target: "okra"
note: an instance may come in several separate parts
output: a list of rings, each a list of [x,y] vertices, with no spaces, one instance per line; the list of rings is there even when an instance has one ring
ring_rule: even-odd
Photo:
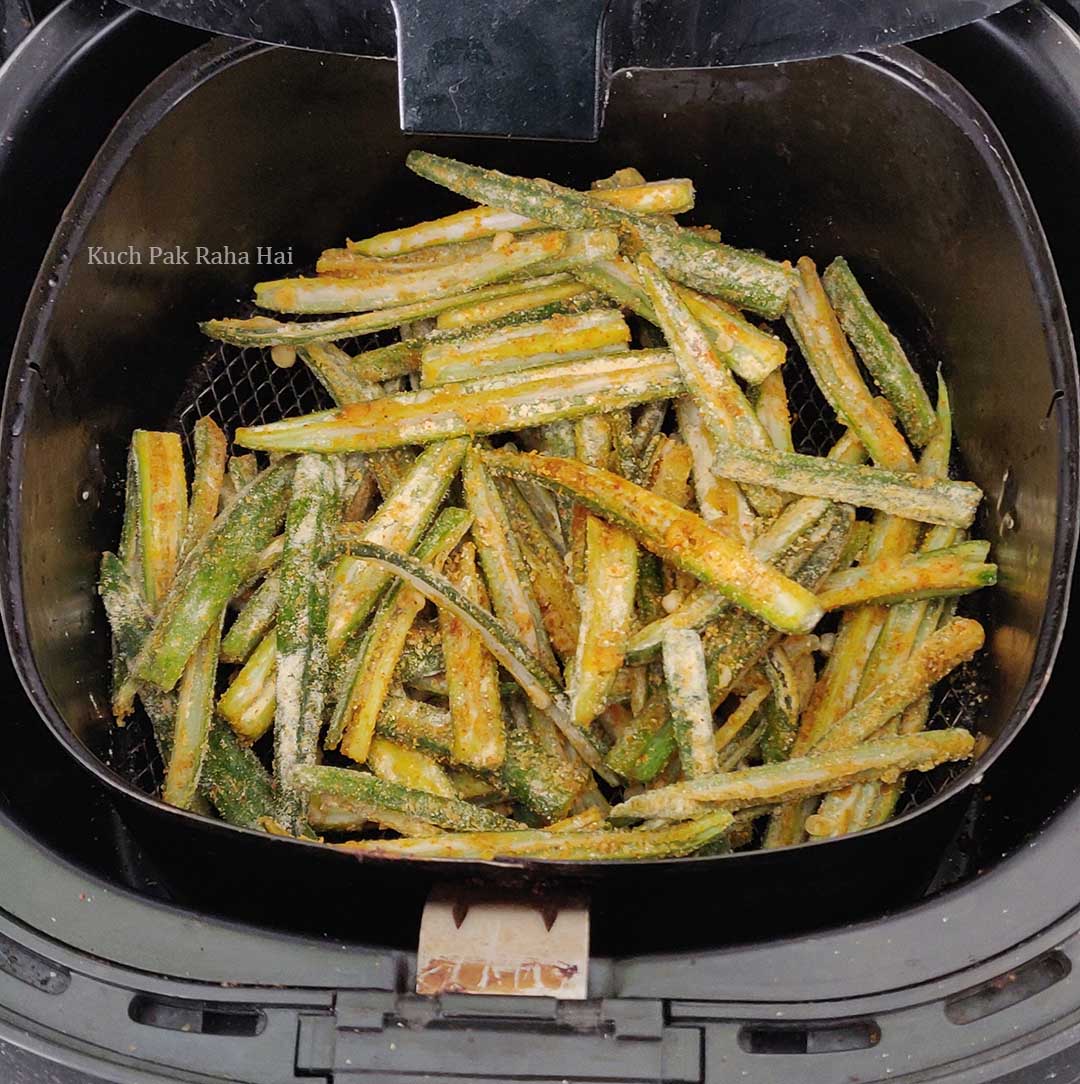
[[[262,640],[273,624],[278,608],[280,593],[280,578],[275,574],[266,577],[246,603],[221,641],[220,660],[224,663],[244,663]]]
[[[277,645],[276,630],[270,627],[218,701],[218,712],[229,724],[240,739],[248,744],[255,742],[273,726],[276,703]]]
[[[813,263],[808,257],[798,260],[799,283],[790,295],[787,317],[788,324],[824,396],[842,420],[851,427],[878,466],[900,472],[914,471],[915,463],[907,444],[889,417],[866,388],[851,350],[832,309]]]
[[[664,635],[662,643],[663,663],[672,724],[684,777],[691,778],[714,773],[718,766],[713,723],[707,684],[704,650],[700,637],[693,629],[672,629]]]
[[[339,406],[376,398],[383,393],[378,383],[368,378],[373,374],[360,372],[363,355],[354,359],[334,343],[314,342],[297,347],[299,355],[312,373]],[[387,374],[385,380],[400,374],[395,371]]]
[[[176,684],[188,659],[241,585],[251,578],[261,553],[274,536],[286,509],[294,467],[289,459],[272,466],[240,493],[234,503],[218,518],[181,567],[161,607],[157,622],[132,667],[133,676],[168,690]]]
[[[791,419],[786,389],[782,370],[776,369],[767,376],[752,392],[752,400],[757,417],[768,436],[773,447],[781,451],[794,452],[791,430]]]
[[[259,468],[257,457],[253,454],[229,456],[226,469],[227,475],[234,487],[235,495],[239,495],[259,474]]]
[[[788,758],[798,730],[800,700],[795,671],[782,645],[778,645],[768,651],[763,662],[763,668],[770,687],[770,694],[762,709],[766,725],[761,738],[762,760],[767,763],[778,762]]]
[[[605,353],[626,352],[631,332],[620,312],[609,309],[595,309],[580,314],[558,315],[534,322],[512,324],[487,332],[446,341],[435,340],[423,347],[421,354],[421,384],[428,387],[509,372],[519,372],[577,358],[601,356]]]
[[[929,441],[936,425],[936,416],[922,383],[912,367],[901,345],[875,310],[845,260],[837,256],[826,270],[822,278],[825,290],[843,329],[857,350],[864,364],[896,411],[899,419],[913,444],[921,448]]]
[[[520,806],[544,823],[549,823],[565,815],[584,789],[592,780],[591,773],[566,770],[566,757],[561,750],[546,748],[537,739],[527,721],[511,711],[506,721],[505,734],[506,755],[499,777],[501,785]]]
[[[651,829],[564,831],[529,830],[518,832],[491,832],[471,834],[445,834],[427,839],[408,839],[351,841],[339,845],[357,853],[385,858],[454,858],[477,861],[518,860],[524,859],[558,861],[617,861],[674,858],[694,853],[713,842],[731,828],[734,817],[720,810],[680,824]]]
[[[426,677],[443,672],[445,667],[439,630],[436,624],[418,621],[414,623],[407,636],[396,673],[396,679],[404,685],[416,678]]]
[[[333,248],[325,250],[321,253],[316,265],[316,274],[361,278],[366,275],[385,276],[398,272],[442,266],[491,251],[494,246],[489,238],[480,238],[431,245],[411,251],[382,256],[375,256],[353,248]]]
[[[548,671],[556,675],[559,671],[547,637],[525,564],[500,494],[474,446],[467,452],[462,469],[462,483],[467,505],[473,517],[472,533],[494,613],[513,635],[531,651]]]
[[[414,320],[437,316],[441,312],[467,304],[510,295],[526,289],[572,281],[567,273],[541,277],[540,279],[503,282],[438,298],[430,298],[410,304],[328,320],[297,322],[286,322],[263,316],[241,319],[229,318],[206,321],[199,325],[202,332],[211,338],[241,346],[301,345],[316,342],[334,342],[397,327]]]
[[[349,833],[363,831],[369,824],[376,824],[380,829],[393,831],[408,837],[419,837],[440,834],[442,830],[431,823],[376,804],[352,801],[325,793],[313,795],[308,804],[308,819],[313,829],[320,832]]]
[[[428,448],[414,463],[410,472],[372,518],[362,525],[341,525],[350,552],[338,562],[333,574],[328,629],[328,648],[332,657],[339,653],[349,636],[359,628],[370,613],[389,578],[385,573],[356,557],[354,539],[395,549],[408,550],[414,546],[432,518],[462,462],[468,446],[467,439],[445,441]]]
[[[282,793],[289,827],[302,812],[301,793],[293,778],[297,767],[315,762],[327,690],[328,660],[326,639],[329,586],[324,557],[330,547],[340,508],[333,469],[325,458],[304,455],[297,461],[285,527],[285,540],[280,571],[281,586],[276,631],[276,705],[274,723],[274,764],[277,783]]]
[[[964,618],[956,618],[932,634],[912,653],[902,671],[855,704],[849,711],[821,733],[810,747],[814,752],[825,752],[848,747],[869,738],[906,707],[924,695],[942,678],[981,649],[985,638],[983,628],[978,622]]]
[[[210,417],[201,417],[194,425],[195,465],[186,527],[181,556],[186,556],[207,531],[218,513],[222,485],[226,468],[226,438],[218,426]]]
[[[487,809],[453,798],[431,794],[386,781],[364,771],[320,765],[298,765],[294,775],[296,786],[310,795],[327,794],[353,801],[379,805],[453,831],[499,831],[513,828],[515,823]]]
[[[508,316],[540,310],[566,302],[600,298],[588,287],[575,281],[525,290],[499,298],[463,305],[439,314],[436,327],[440,330],[457,330],[491,323]]]
[[[381,779],[412,789],[453,799],[459,796],[447,773],[434,759],[423,753],[378,736],[372,740],[366,759],[372,772]]]
[[[990,548],[987,542],[967,542],[934,551],[901,557],[887,557],[847,570],[833,573],[823,584],[817,599],[826,611],[871,603],[882,605],[963,594],[997,583],[997,565],[981,563]]]
[[[870,780],[889,778],[899,771],[928,771],[942,763],[969,758],[975,745],[972,736],[963,729],[948,729],[872,741],[851,749],[838,750],[696,779],[641,793],[612,808],[611,819],[682,818],[698,816],[711,809],[721,808],[731,811],[780,802],[789,802]]]
[[[313,451],[325,453],[374,450],[431,442],[464,435],[481,435],[529,427],[614,409],[680,393],[683,385],[671,355],[660,351],[637,351],[470,381],[388,396],[375,401],[258,426],[238,429],[233,439],[242,446],[279,451]]]
[[[739,703],[719,727],[715,729],[714,740],[717,753],[727,756],[729,748],[739,739],[744,736],[748,725],[756,721],[758,710],[772,694],[772,686],[766,682],[753,688],[743,696]]]
[[[615,227],[645,247],[667,275],[708,293],[715,293],[771,319],[779,316],[784,308],[792,282],[789,268],[763,257],[708,240],[686,230],[616,206],[605,205],[594,198],[545,181],[510,176],[419,151],[410,151],[405,164],[417,174],[472,199],[479,199],[552,225],[573,229]]]
[[[262,308],[276,311],[306,314],[356,312],[403,307],[427,300],[449,296],[522,274],[531,267],[561,256],[570,237],[565,231],[551,230],[534,233],[515,240],[500,250],[490,248],[449,265],[365,276],[359,279],[327,277],[284,279],[260,282],[255,285],[255,303]]]
[[[144,595],[152,612],[159,610],[176,573],[185,535],[188,503],[186,474],[180,437],[174,433],[135,430],[132,440],[132,448],[138,482],[139,504],[139,548],[142,558]]]
[[[852,465],[825,458],[721,444],[718,448],[714,469],[721,475],[744,484],[767,486],[798,495],[822,497],[862,507],[873,508],[904,519],[962,527],[970,526],[982,497],[982,491],[974,483],[931,478],[912,472],[902,472],[864,465]]]
[[[424,597],[406,584],[394,582],[387,589],[355,655],[343,668],[336,692],[336,703],[325,742],[327,748],[336,747],[340,740],[342,753],[358,763],[365,763],[381,707],[390,690],[409,630],[426,602]],[[438,570],[469,529],[472,517],[462,509],[449,508],[442,511],[416,549],[415,557]]]
[[[390,257],[435,245],[464,242],[505,232],[521,232],[543,228],[543,223],[521,215],[491,207],[479,206],[446,217],[379,234],[360,241],[348,241],[349,250],[371,256]],[[582,195],[642,213],[679,213],[692,208],[694,197],[692,182],[686,179],[673,179],[604,190],[594,190]]]
[[[533,479],[569,494],[598,514],[626,528],[654,553],[717,589],[736,604],[786,632],[809,631],[822,614],[810,593],[752,555],[747,548],[726,538],[695,514],[613,474],[566,459],[500,452],[485,452],[484,458],[494,472]]]
[[[637,544],[630,534],[593,516],[587,516],[585,532],[585,577],[583,585],[581,619],[569,686],[572,722],[579,728],[587,728],[605,706],[610,689],[621,666],[632,624],[637,580]]]

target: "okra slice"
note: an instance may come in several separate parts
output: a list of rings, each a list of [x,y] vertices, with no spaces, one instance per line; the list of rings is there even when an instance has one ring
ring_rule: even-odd
[[[708,690],[704,649],[699,635],[691,629],[673,629],[666,633],[662,642],[662,656],[671,718],[684,778],[694,778],[716,772],[718,765],[713,722]]]
[[[242,741],[248,744],[255,742],[273,726],[276,704],[277,645],[276,628],[271,627],[264,635],[218,701],[218,712]]]
[[[496,770],[506,758],[506,741],[496,662],[481,637],[469,623],[452,610],[441,608],[439,614],[448,684],[452,739],[451,752],[455,762],[480,770]],[[475,547],[468,543],[463,545],[448,569],[448,580],[461,595],[479,608],[486,608],[487,597],[477,568]]]
[[[529,268],[561,256],[570,238],[565,231],[549,230],[524,236],[497,250],[493,247],[445,266],[367,275],[360,279],[330,277],[294,278],[260,282],[255,284],[255,302],[260,308],[291,313],[340,313],[404,307],[426,300],[448,296],[522,274]]]
[[[372,772],[381,779],[412,789],[453,799],[458,797],[457,791],[444,769],[432,758],[421,752],[384,738],[375,738],[372,742],[366,759]]]
[[[374,824],[381,829],[393,831],[410,838],[440,834],[443,830],[429,822],[374,804],[347,800],[327,793],[313,795],[308,804],[308,822],[316,832],[349,833],[360,832]]]
[[[534,479],[569,494],[593,511],[630,531],[650,551],[717,589],[736,604],[785,632],[808,632],[822,615],[812,594],[757,558],[746,547],[728,539],[698,516],[614,474],[570,460],[494,451],[484,453],[484,459],[495,473]]]
[[[798,260],[799,282],[791,294],[787,314],[787,322],[823,394],[843,421],[853,429],[877,466],[897,471],[914,471],[915,463],[908,445],[887,414],[872,396],[862,379],[854,357],[832,309],[813,263],[808,257]]]
[[[980,650],[985,640],[983,628],[978,622],[964,618],[956,618],[929,636],[911,655],[902,671],[886,684],[878,687],[818,736],[810,748],[817,753],[849,747],[873,735],[906,707],[924,695],[943,677]]]
[[[565,815],[586,786],[592,781],[591,773],[566,770],[566,757],[561,750],[546,748],[536,737],[526,719],[519,718],[511,711],[506,719],[505,734],[506,756],[500,772],[500,784],[519,805],[543,823],[550,823]]]
[[[585,574],[579,635],[569,683],[572,722],[581,729],[587,728],[606,705],[609,693],[622,663],[633,620],[637,578],[637,543],[631,534],[590,514],[585,526]]]
[[[535,505],[526,500],[517,483],[508,479],[498,479],[497,483],[511,528],[528,571],[529,581],[539,609],[544,630],[553,649],[564,659],[571,657],[576,647],[580,622],[580,610],[562,555],[538,520]],[[538,490],[546,497],[551,497],[547,490]]]
[[[336,693],[336,702],[325,742],[327,748],[336,747],[340,740],[342,753],[358,763],[363,763],[367,758],[380,709],[391,688],[408,632],[426,602],[422,595],[401,582],[394,582],[387,588],[356,655],[343,669]],[[416,549],[415,558],[439,569],[470,527],[471,516],[462,509],[449,508],[442,511]]]
[[[857,350],[861,359],[886,397],[896,410],[898,418],[913,444],[921,448],[928,442],[936,426],[935,412],[920,379],[912,367],[901,345],[875,310],[843,257],[836,257],[822,276],[823,285],[841,326]]]
[[[275,574],[266,577],[242,608],[221,642],[220,657],[222,663],[244,663],[262,640],[273,624],[276,617],[280,594],[280,578]]]
[[[466,435],[476,436],[527,428],[680,394],[684,386],[671,354],[661,351],[634,351],[591,359],[567,362],[542,368],[387,396],[374,401],[237,430],[234,439],[239,445],[266,450],[324,452],[368,451],[426,443]]]
[[[201,417],[194,425],[195,463],[187,521],[181,556],[186,556],[207,531],[217,515],[226,467],[227,450],[225,437],[219,426],[210,417]]]
[[[787,394],[782,370],[778,369],[772,372],[755,388],[751,392],[751,398],[758,419],[770,439],[772,446],[781,451],[794,452],[791,430],[791,420]]]
[[[535,322],[514,324],[487,332],[448,341],[433,341],[423,347],[421,354],[421,381],[427,387],[508,372],[518,372],[576,358],[590,357],[627,350],[630,340],[630,330],[621,313],[611,309],[596,309],[579,314],[557,315]]]
[[[494,613],[513,635],[533,653],[550,673],[558,675],[559,669],[549,644],[525,564],[500,494],[474,446],[466,454],[461,473],[466,503],[473,517],[472,532]]]
[[[901,771],[928,771],[940,764],[971,757],[975,740],[963,729],[947,729],[868,742],[856,747],[700,778],[641,793],[612,808],[611,816],[613,820],[654,818],[675,819],[698,816],[710,809],[722,808],[730,811],[789,801],[842,788],[858,782],[887,778]]]
[[[442,312],[462,305],[513,294],[525,289],[572,281],[568,273],[528,280],[503,282],[438,298],[430,298],[410,304],[328,320],[296,322],[279,321],[265,315],[245,319],[229,318],[209,320],[200,324],[200,330],[211,338],[241,346],[270,347],[276,345],[298,345],[315,342],[332,342],[398,327],[413,320],[434,317]]]
[[[386,858],[454,858],[477,861],[516,860],[526,859],[557,861],[623,861],[681,857],[702,849],[729,830],[735,818],[721,811],[706,814],[682,824],[649,829],[605,829],[578,831],[545,831],[497,832],[455,835],[445,834],[429,839],[411,839],[352,841],[339,845],[359,853]]]
[[[962,527],[970,526],[983,495],[979,487],[970,482],[928,478],[915,472],[902,472],[864,465],[852,465],[825,458],[721,444],[718,448],[714,468],[719,474],[744,484],[766,486],[797,495],[822,497],[856,506],[873,508],[904,519]]]
[[[363,624],[389,580],[389,575],[355,556],[355,540],[402,550],[411,549],[429,524],[462,462],[469,443],[465,438],[440,443],[429,448],[416,460],[407,476],[371,519],[361,525],[341,525],[350,552],[338,561],[333,576],[327,637],[330,656],[337,656],[349,637]]]
[[[253,454],[230,456],[227,463],[227,475],[234,487],[234,495],[238,495],[259,475],[259,468],[257,457]]]
[[[417,174],[472,199],[478,199],[566,229],[617,228],[645,247],[661,268],[673,278],[710,293],[715,293],[767,317],[776,319],[783,311],[792,282],[790,269],[766,258],[700,237],[692,232],[598,200],[547,181],[514,177],[420,151],[411,151],[405,162]]]
[[[387,781],[365,771],[306,763],[297,767],[294,775],[296,786],[310,796],[327,794],[353,801],[382,806],[453,831],[488,831],[513,830],[514,822],[487,809],[454,798],[435,795]]]
[[[739,703],[719,727],[715,729],[714,740],[717,753],[727,757],[730,748],[740,739],[746,736],[748,726],[754,724],[759,709],[772,694],[772,686],[767,682],[753,688],[743,696]]]
[[[152,612],[159,610],[176,573],[186,530],[188,498],[186,473],[180,436],[176,433],[136,430],[132,438],[132,449],[138,483],[139,505],[139,548],[142,558],[144,595]]]
[[[379,278],[396,272],[441,266],[490,251],[493,247],[491,240],[482,238],[442,243],[411,251],[382,256],[374,256],[353,248],[333,248],[325,250],[321,253],[316,265],[316,272],[320,275],[330,275],[361,278],[368,274]]]
[[[240,493],[234,503],[217,519],[181,567],[161,607],[156,624],[133,665],[132,673],[138,680],[149,681],[166,690],[174,687],[193,651],[220,616],[231,597],[253,575],[261,553],[276,534],[288,502],[294,466],[292,460],[285,460],[268,469]]]
[[[525,313],[557,305],[563,302],[588,298],[600,298],[588,287],[575,281],[525,290],[499,298],[462,305],[439,314],[436,327],[440,330],[456,330],[491,323],[513,314]]]
[[[478,206],[438,219],[382,233],[360,241],[348,241],[349,250],[371,256],[390,257],[435,245],[464,242],[505,232],[521,232],[543,228],[543,223],[521,215],[491,207]],[[679,213],[693,208],[694,192],[691,180],[680,178],[638,184],[615,189],[595,190],[583,195],[641,213]]]
[[[331,546],[340,507],[333,469],[326,458],[302,455],[297,461],[285,527],[285,540],[280,571],[281,586],[276,632],[276,705],[274,723],[274,769],[282,796],[289,828],[302,813],[301,791],[293,779],[298,766],[315,763],[328,680],[327,623],[329,584],[324,558]]]
[[[441,673],[445,670],[445,663],[442,651],[441,636],[436,623],[418,621],[409,629],[396,673],[397,680],[404,685],[416,678],[427,677]]]
[[[833,573],[823,584],[817,599],[826,611],[872,603],[880,605],[965,594],[997,582],[997,565],[982,563],[990,544],[982,542],[967,542],[934,551],[901,557],[887,557],[851,569]]]
[[[777,645],[765,654],[763,669],[770,686],[770,694],[762,709],[765,719],[765,729],[761,738],[762,760],[768,764],[785,760],[789,755],[798,731],[800,704],[800,699],[795,671],[782,645]]]
[[[312,373],[339,406],[378,398],[383,392],[376,380],[368,379],[372,374],[360,372],[362,355],[358,358],[353,358],[334,343],[314,342],[298,346],[298,354]],[[392,370],[384,378],[389,379],[402,373]],[[415,371],[415,363],[411,369],[403,368],[402,372]]]

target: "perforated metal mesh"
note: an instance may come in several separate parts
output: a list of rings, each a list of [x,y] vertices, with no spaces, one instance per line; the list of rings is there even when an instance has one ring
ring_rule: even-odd
[[[273,363],[269,350],[216,344],[196,366],[172,416],[171,426],[182,433],[188,456],[193,452],[193,425],[202,416],[211,416],[230,435],[235,429],[328,408],[334,404],[301,361],[286,370]],[[842,431],[795,347],[791,348],[784,370],[792,416],[793,439],[799,452],[824,455]],[[929,721],[931,728],[959,726],[977,730],[979,705],[988,685],[982,656],[958,669],[937,688]],[[152,794],[159,788],[164,774],[148,720],[140,714],[115,735],[110,758],[114,767],[137,786]],[[962,764],[945,765],[931,773],[912,773],[898,812],[929,799],[964,769]],[[975,595],[961,601],[960,611],[984,619]],[[351,352],[359,343],[342,343]]]

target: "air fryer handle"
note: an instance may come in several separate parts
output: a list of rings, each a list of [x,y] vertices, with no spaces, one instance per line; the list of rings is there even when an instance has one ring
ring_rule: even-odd
[[[487,135],[584,140],[595,139],[599,133],[601,72],[600,26],[610,0],[393,0],[397,22],[401,125],[408,132]]]

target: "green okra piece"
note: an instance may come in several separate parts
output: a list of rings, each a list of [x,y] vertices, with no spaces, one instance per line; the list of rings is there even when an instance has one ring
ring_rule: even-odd
[[[837,570],[846,569],[863,558],[867,549],[872,528],[870,521],[866,520],[856,520],[852,527],[847,543],[837,562]]]
[[[364,771],[322,765],[306,764],[297,766],[294,776],[297,788],[310,795],[328,794],[349,800],[383,806],[453,831],[495,831],[513,829],[515,823],[487,809],[457,799],[434,795],[386,781]]]
[[[892,605],[896,603],[964,594],[997,583],[997,565],[982,563],[989,549],[989,543],[975,541],[962,543],[943,549],[898,557],[887,557],[854,568],[833,573],[822,585],[817,598],[824,609],[830,610],[867,604]]]
[[[727,538],[700,517],[659,496],[616,475],[570,460],[493,451],[482,453],[486,464],[496,473],[533,479],[568,494],[597,514],[625,528],[654,553],[719,590],[734,603],[786,632],[802,632],[811,630],[822,614],[811,594],[772,567],[757,559],[746,547]]]
[[[364,542],[355,544],[354,551],[395,575],[405,579],[443,610],[451,611],[480,634],[488,650],[519,684],[534,705],[552,719],[584,760],[604,777],[614,781],[603,764],[591,737],[574,726],[570,719],[568,704],[563,691],[532,653],[489,613],[458,591],[446,577],[433,571],[411,557],[371,543]]]
[[[396,672],[396,678],[399,683],[406,684],[417,678],[428,677],[445,671],[445,662],[442,650],[441,637],[437,624],[418,621],[409,629]]]
[[[718,474],[744,484],[767,486],[797,495],[822,497],[860,507],[869,507],[904,519],[962,527],[970,526],[982,497],[979,487],[969,482],[932,478],[913,472],[902,472],[864,465],[853,465],[825,458],[724,444],[718,446],[715,467]]]
[[[251,828],[259,827],[263,819],[277,817],[277,807],[270,778],[254,753],[240,745],[226,726],[216,720],[211,727],[199,789],[228,823]],[[138,585],[121,560],[110,552],[102,555],[99,589],[113,631],[116,653],[121,660],[132,660],[137,656],[152,627],[152,620],[141,597]],[[150,685],[142,685],[139,693],[149,716],[163,760],[170,757],[175,697]]]
[[[465,835],[442,834],[438,837],[383,840],[352,841],[339,845],[357,853],[385,858],[452,858],[477,861],[517,860],[584,861],[600,862],[673,858],[692,854],[712,844],[731,828],[735,818],[721,810],[681,824],[648,829],[563,831],[528,830],[517,832],[488,832]]]
[[[186,474],[180,437],[174,433],[136,430],[132,438],[132,450],[138,483],[139,507],[139,546],[143,569],[143,592],[151,611],[158,612],[168,591],[178,567],[186,529],[188,499]]]
[[[789,505],[749,548],[759,560],[775,564],[783,556],[808,555],[823,539],[832,526],[832,517],[828,516],[829,502],[814,498],[805,498]],[[670,613],[664,613],[632,635],[627,651],[627,660],[633,664],[647,661],[659,651],[664,635],[671,629],[699,629],[719,617],[730,605],[727,597],[712,588],[702,585],[695,589],[679,607]]]
[[[182,549],[182,556],[186,556],[209,528],[218,513],[227,455],[225,436],[218,425],[210,417],[201,417],[194,425],[195,462],[186,529]]]
[[[421,249],[384,256],[374,256],[357,249],[354,241],[348,248],[329,248],[321,253],[316,265],[316,274],[361,278],[369,275],[380,281],[396,272],[411,271],[454,263],[462,259],[489,252],[493,247],[490,239],[473,239],[431,245]]]
[[[168,690],[176,684],[192,652],[220,616],[231,597],[253,575],[261,552],[276,534],[287,505],[294,466],[288,459],[268,469],[238,495],[234,503],[214,523],[181,567],[161,607],[156,624],[131,668],[134,677]]]
[[[638,547],[633,535],[590,514],[585,523],[585,575],[582,587],[582,605],[578,639],[569,681],[572,720],[577,727],[586,728],[604,708],[616,676],[622,666],[625,649],[632,627],[636,591]]]
[[[424,345],[421,352],[421,381],[427,387],[508,372],[519,372],[577,358],[600,356],[606,353],[624,352],[629,348],[630,330],[621,313],[611,309],[594,309],[580,314],[556,315],[538,321],[516,323],[491,330],[478,329],[472,334],[447,341],[434,338]]]
[[[276,629],[276,704],[274,722],[274,769],[290,828],[302,811],[301,790],[293,780],[296,768],[316,761],[328,677],[327,626],[329,586],[324,556],[331,546],[340,508],[333,470],[326,458],[302,455],[296,464],[290,501],[286,516],[284,548],[280,568],[280,595]]]
[[[365,401],[382,396],[382,387],[366,373],[359,372],[364,354],[354,359],[334,343],[314,342],[299,346],[297,352],[312,373],[339,406]],[[377,379],[388,379],[412,370],[404,369],[387,373]]]
[[[218,701],[217,709],[220,716],[227,722],[242,741],[250,745],[264,735],[273,724],[276,707],[277,649],[276,628],[270,627],[258,643]]]
[[[348,242],[349,251],[385,258],[452,242],[458,244],[480,238],[487,238],[502,232],[520,232],[542,228],[542,223],[515,213],[492,207],[479,206],[470,208],[442,218],[385,232],[360,241]],[[684,178],[647,182],[643,179],[632,184],[618,186],[619,190],[590,191],[587,196],[644,213],[680,213],[693,207],[694,195],[692,182]]]
[[[273,311],[309,314],[356,312],[402,307],[429,299],[448,296],[523,274],[531,267],[559,257],[566,249],[569,237],[564,231],[546,230],[516,239],[499,251],[489,246],[485,251],[447,265],[367,275],[361,278],[344,278],[333,276],[282,279],[255,283],[255,302],[259,307]]]
[[[240,346],[270,347],[276,345],[299,345],[317,342],[334,342],[397,327],[412,321],[436,316],[441,312],[461,306],[513,294],[521,290],[573,281],[569,274],[548,275],[539,279],[503,282],[438,298],[430,298],[414,303],[335,319],[292,323],[261,316],[244,319],[227,318],[207,321],[200,324],[200,328],[208,337]]]
[[[417,174],[469,198],[501,207],[567,229],[616,228],[646,249],[667,275],[708,293],[715,293],[767,317],[776,318],[783,312],[792,281],[790,269],[766,258],[700,237],[692,232],[616,206],[608,206],[590,197],[547,181],[519,178],[420,151],[411,151],[405,162]]]
[[[564,817],[582,790],[581,781],[575,774],[564,770],[564,758],[546,749],[535,739],[527,725],[515,720],[512,713],[508,713],[505,730],[506,754],[500,773],[500,784],[519,805],[544,823],[550,823]]]
[[[606,756],[606,762],[611,769],[627,779],[644,782],[654,777],[665,765],[675,750],[674,732],[671,726],[667,697],[662,690],[657,690],[650,696],[641,712],[633,717],[629,726],[624,729]]]
[[[258,426],[238,428],[233,440],[242,446],[266,450],[323,452],[371,451],[432,442],[465,435],[476,436],[544,425],[562,419],[571,419],[682,393],[683,384],[672,356],[662,351],[632,351],[529,370],[385,396],[381,399]]]
[[[236,496],[259,475],[258,458],[253,454],[229,456],[226,469],[228,478],[232,481]]]
[[[408,632],[426,601],[422,595],[400,582],[394,582],[387,588],[357,654],[342,670],[336,693],[336,702],[325,742],[325,748],[335,748],[340,741],[343,754],[360,763],[366,760],[381,706],[390,690]],[[472,517],[462,509],[448,508],[442,511],[416,548],[414,556],[438,569],[468,530]]]
[[[466,503],[473,517],[471,532],[481,564],[494,613],[513,635],[529,649],[551,673],[558,675],[559,669],[548,640],[526,565],[500,493],[481,460],[477,448],[473,445],[466,454],[461,474]]]
[[[980,650],[985,640],[983,628],[978,622],[964,618],[954,618],[947,625],[933,633],[912,653],[902,671],[859,701],[846,713],[821,732],[811,744],[811,752],[820,753],[849,747],[872,736],[906,707],[923,696],[943,677]]]
[[[577,643],[580,620],[580,610],[562,555],[535,515],[535,506],[526,500],[516,483],[508,479],[498,479],[498,486],[509,522],[528,572],[529,581],[538,606],[544,630],[553,649],[564,659],[573,655]],[[546,497],[551,495],[545,490],[540,490]]]
[[[409,473],[372,517],[364,524],[341,526],[350,552],[339,560],[334,570],[328,628],[328,645],[331,658],[339,653],[350,636],[362,626],[391,577],[355,556],[355,540],[403,550],[412,549],[433,518],[462,462],[469,443],[465,438],[440,443],[428,448],[413,464]]]
[[[949,729],[871,741],[858,747],[792,759],[678,783],[637,795],[611,809],[612,820],[657,818],[676,819],[698,816],[711,809],[735,810],[790,801],[843,788],[858,782],[887,778],[899,771],[928,771],[939,764],[972,756],[974,738],[963,729]]]
[[[139,525],[141,512],[139,492],[139,478],[133,443],[128,450],[126,466],[125,492],[121,536],[118,549],[118,554],[124,566],[141,585],[142,581],[142,566],[139,545]]]
[[[280,578],[275,574],[266,577],[241,610],[221,641],[220,658],[223,663],[244,663],[274,624],[278,608],[280,595]]]
[[[936,426],[936,416],[925,389],[899,342],[875,310],[843,257],[836,257],[822,276],[824,287],[841,326],[857,350],[862,361],[886,397],[895,409],[900,422],[913,444],[921,448],[928,442]]]
[[[662,656],[671,720],[684,777],[691,778],[716,772],[718,765],[704,651],[700,636],[693,629],[672,629],[665,634],[662,641]]]
[[[641,484],[646,480],[634,445],[633,434],[633,423],[628,409],[612,412],[609,417],[612,447],[612,464],[617,473],[637,484]]]
[[[535,317],[541,313],[554,315],[558,312],[571,312],[603,303],[599,295],[581,283],[574,281],[526,289],[503,297],[461,306],[439,314],[436,325],[438,330],[475,329],[482,325],[494,323],[505,317],[529,314]]]
[[[391,691],[383,703],[376,725],[376,734],[429,755],[444,764],[451,764],[452,724],[448,712],[425,701],[417,700],[407,696],[398,689]]]
[[[813,263],[808,257],[798,260],[799,280],[789,299],[787,322],[824,396],[843,421],[853,429],[877,466],[908,473],[916,468],[909,448],[887,413],[873,397],[863,381],[854,357],[832,309]]]
[[[668,400],[659,400],[642,405],[633,423],[632,436],[634,454],[643,463],[643,458],[647,449],[655,438],[662,433],[668,410]],[[553,452],[548,454],[562,454]]]
[[[760,384],[751,389],[751,399],[757,417],[768,436],[773,447],[781,451],[794,452],[794,448],[791,430],[791,418],[787,394],[782,369],[774,369]]]
[[[424,753],[381,737],[376,737],[371,741],[366,760],[371,771],[379,778],[412,789],[453,799],[458,798],[458,793],[446,771],[432,758]]]
[[[443,830],[426,821],[400,813],[383,806],[347,800],[330,794],[322,793],[313,796],[308,804],[308,820],[315,831],[331,833],[355,833],[363,831],[373,824],[382,829],[396,832],[410,838],[440,834]]]
[[[777,645],[766,653],[763,663],[763,669],[770,686],[770,695],[761,708],[765,718],[765,727],[761,737],[762,760],[767,763],[775,763],[787,759],[793,746],[798,729],[800,705],[796,675],[782,645]]]

